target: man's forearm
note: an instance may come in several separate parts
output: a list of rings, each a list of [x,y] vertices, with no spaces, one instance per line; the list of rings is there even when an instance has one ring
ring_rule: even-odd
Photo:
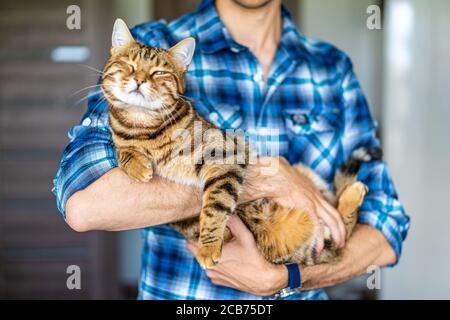
[[[201,206],[201,191],[193,187],[184,186],[156,177],[147,183],[139,183],[134,181],[121,170],[117,168],[105,174],[85,189],[76,193],[69,198],[66,207],[66,215],[68,224],[77,231],[101,230],[114,231],[134,229],[168,223],[195,216],[199,213]]]
[[[376,265],[382,267],[394,263],[396,258],[395,253],[381,232],[368,225],[357,225],[352,235],[343,250],[341,260],[335,264],[326,264],[302,268],[301,272],[302,276],[302,286],[303,290],[308,290],[332,286],[346,281],[367,272],[367,268],[372,265]]]
[[[111,170],[86,188],[73,194],[68,200],[66,206],[66,215],[67,223],[76,231],[89,231],[94,230],[115,231],[135,229],[178,221],[198,215],[201,209],[201,189],[174,183],[156,176],[146,183],[136,182],[120,169],[116,168]],[[249,165],[248,170],[248,176],[246,180],[251,184],[245,187],[239,198],[239,202],[246,202],[267,196],[271,193],[258,190],[261,184],[258,179],[262,179],[257,165]]]

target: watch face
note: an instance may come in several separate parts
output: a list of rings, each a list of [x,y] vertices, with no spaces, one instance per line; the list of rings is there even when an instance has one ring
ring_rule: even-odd
[[[293,289],[292,289],[288,287],[281,290],[277,293],[274,296],[275,299],[283,299],[289,296],[300,292],[299,288]]]

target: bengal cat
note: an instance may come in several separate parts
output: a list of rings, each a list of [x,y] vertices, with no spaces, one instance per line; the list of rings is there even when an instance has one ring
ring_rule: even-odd
[[[193,38],[184,39],[170,49],[152,48],[136,42],[122,19],[117,19],[113,29],[111,56],[106,65],[102,77],[102,89],[109,106],[109,118],[113,141],[116,147],[119,167],[137,181],[147,182],[155,175],[182,184],[197,186],[203,190],[201,211],[199,217],[172,224],[174,228],[190,239],[198,239],[199,248],[196,258],[203,268],[212,268],[220,259],[223,242],[232,236],[226,226],[228,218],[233,214],[238,214],[254,235],[258,246],[267,260],[276,263],[296,262],[308,265],[333,261],[339,254],[332,245],[329,231],[326,235],[326,247],[319,256],[315,254],[316,240],[314,231],[316,226],[308,213],[302,210],[282,207],[270,199],[262,199],[238,205],[238,200],[243,188],[248,165],[252,155],[247,143],[241,137],[229,135],[199,115],[189,101],[183,98],[185,87],[184,76],[194,54],[195,42]],[[310,169],[300,164],[295,167],[313,182],[331,204],[335,205],[342,216],[349,238],[357,219],[358,210],[367,191],[367,186],[355,180],[361,162],[379,159],[380,155],[377,149],[362,149],[353,154],[336,176],[335,183],[336,197],[328,190],[324,181]],[[195,127],[201,127],[201,135],[214,130],[210,138],[195,141]]]

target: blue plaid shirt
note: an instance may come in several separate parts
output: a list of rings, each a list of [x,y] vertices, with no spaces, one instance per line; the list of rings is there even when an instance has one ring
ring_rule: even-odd
[[[330,184],[336,171],[355,149],[362,146],[378,146],[376,127],[357,79],[353,73],[351,61],[345,54],[329,44],[309,39],[299,33],[287,11],[283,7],[282,16],[283,28],[282,37],[265,88],[262,69],[254,55],[245,47],[235,42],[218,16],[213,1],[204,1],[197,11],[169,23],[163,21],[143,23],[131,30],[136,40],[150,46],[167,48],[189,35],[197,40],[197,49],[187,75],[187,95],[192,99],[198,112],[223,128],[244,129],[251,138],[260,154],[283,155],[292,163],[302,162],[317,171]],[[262,299],[250,294],[212,284],[194,258],[185,248],[185,240],[167,225],[143,229],[144,244],[139,299]],[[64,152],[62,162],[54,180],[54,192],[59,210],[64,214],[66,201],[75,192],[86,187],[108,171],[117,166],[116,154],[110,133],[107,115],[107,104],[101,100],[101,92],[96,92],[89,98],[88,109],[80,124],[69,130],[70,142]],[[409,225],[409,219],[398,200],[386,164],[380,161],[363,165],[359,177],[370,189],[362,206],[359,223],[371,225],[383,233],[399,258]],[[297,294],[290,299],[325,299],[326,295],[322,289]]]

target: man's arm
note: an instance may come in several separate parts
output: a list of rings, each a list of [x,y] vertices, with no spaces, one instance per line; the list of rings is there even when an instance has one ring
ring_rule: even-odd
[[[362,164],[358,176],[358,180],[364,183],[369,189],[361,206],[359,214],[358,223],[368,225],[378,230],[383,234],[395,253],[397,262],[401,254],[402,243],[406,237],[409,227],[409,218],[398,198],[387,164],[383,161],[373,161]],[[341,146],[342,162],[349,158],[353,151],[361,147],[380,147],[381,143],[376,135],[377,126],[370,113],[363,91],[353,70],[352,63],[348,57],[344,57],[341,64],[343,79],[341,84],[343,117],[344,126],[342,131]]]
[[[275,265],[267,262],[260,252],[251,233],[239,218],[233,216],[230,220],[229,226],[234,236],[231,242],[225,243],[220,261],[214,268],[206,270],[208,276],[214,284],[229,287],[260,296],[270,296],[288,286],[288,275],[287,268],[283,265]],[[375,265],[382,267],[394,263],[396,256],[383,234],[370,226],[362,225],[357,225],[354,232],[342,252],[341,258],[337,264],[325,264],[301,268],[302,284],[302,290],[308,290],[336,285],[367,272],[367,266]],[[192,253],[196,255],[197,243],[190,242],[186,245]]]
[[[116,231],[134,229],[173,222],[195,216],[200,212],[200,190],[192,187],[178,185],[155,176],[149,183],[136,182],[120,169],[114,168],[102,176],[86,188],[77,192],[70,197],[66,205],[66,222],[75,230],[80,232],[96,230]]]
[[[373,265],[383,267],[395,263],[396,259],[396,254],[383,234],[374,228],[367,225],[362,225],[358,224],[342,251],[341,259],[335,264],[326,264],[307,267],[301,269],[302,281],[302,290],[308,290],[329,287],[346,281],[367,272],[367,267]]]
[[[55,177],[53,191],[56,197],[58,208],[65,218],[67,223],[75,230],[81,232],[95,230],[126,230],[168,223],[194,216],[200,211],[200,192],[197,188],[178,185],[155,176],[149,183],[139,183],[128,177],[121,169],[117,168],[117,162],[114,145],[111,138],[107,116],[108,108],[101,93],[97,92],[91,96],[88,102],[88,109],[80,125],[74,127],[69,131],[70,143],[65,149],[59,169]]]
[[[336,264],[327,264],[302,269],[305,290],[330,286],[347,280],[366,272],[368,267],[372,265],[383,266],[394,265],[400,257],[402,244],[409,228],[409,219],[399,201],[386,164],[382,160],[363,164],[357,178],[368,186],[369,190],[361,207],[357,226],[343,251],[342,260]],[[376,136],[376,125],[372,118],[364,95],[353,69],[350,59],[344,57],[341,64],[343,79],[341,84],[342,94],[342,103],[344,118],[344,126],[341,144],[343,160],[347,159],[353,151],[362,146],[381,146]]]
[[[88,99],[88,110],[83,117],[81,124],[72,128],[69,132],[71,140],[64,152],[60,166],[54,180],[54,186],[53,191],[56,197],[58,208],[70,226],[77,231],[104,230],[121,230],[144,227],[172,222],[193,216],[199,212],[200,206],[199,192],[196,188],[178,185],[155,177],[151,182],[146,184],[136,183],[118,168],[114,147],[109,130],[108,117],[108,108],[101,92],[96,92]],[[138,26],[131,31],[136,40],[154,47],[169,47],[165,23],[155,22],[144,26]]]
[[[61,186],[70,183],[81,186],[73,176],[84,168],[97,177],[86,188],[74,191],[71,187],[66,189],[73,190],[73,194],[67,196],[68,200],[65,206],[66,222],[75,230],[81,232],[96,230],[114,231],[134,229],[174,222],[198,215],[201,208],[201,197],[202,193],[200,189],[174,183],[156,176],[146,183],[137,182],[130,178],[120,168],[112,168],[103,174],[94,167],[90,167],[83,161],[84,157],[80,157],[79,161],[74,164],[75,168],[63,166],[59,178]],[[314,207],[327,216],[327,210],[323,205],[323,200],[320,195],[312,186],[308,185],[306,178],[296,177],[296,188],[299,192],[294,194],[288,182],[293,170],[283,158],[275,175],[269,175],[263,173],[268,164],[272,165],[280,160],[273,158],[260,158],[258,163],[249,166],[246,182],[243,193],[239,197],[239,202],[245,202],[265,197],[272,197],[278,201],[294,205],[300,204],[307,210],[312,211]],[[332,223],[328,224],[332,230],[336,230],[338,223],[336,218],[331,217]],[[87,152],[86,148],[90,150],[88,145],[78,152]],[[108,147],[100,144],[101,149]],[[290,198],[295,197],[295,202]]]
[[[112,141],[107,118],[107,106],[100,91],[89,99],[88,110],[80,124],[69,131],[71,142],[65,149],[60,166],[54,180],[53,191],[56,197],[58,208],[73,229],[81,232],[95,230],[123,230],[147,227],[177,221],[194,216],[200,212],[201,203],[200,199],[201,191],[197,188],[178,185],[155,176],[149,183],[136,183],[118,168],[114,145]],[[281,201],[290,195],[286,188],[286,179],[281,175],[274,177],[258,174],[258,165],[249,167],[249,176],[247,180],[250,184],[239,200],[243,202],[265,197],[275,197]],[[321,206],[319,202],[320,197],[310,188],[305,187],[305,191],[296,197],[309,210]],[[329,225],[332,231],[336,234],[337,224]]]

